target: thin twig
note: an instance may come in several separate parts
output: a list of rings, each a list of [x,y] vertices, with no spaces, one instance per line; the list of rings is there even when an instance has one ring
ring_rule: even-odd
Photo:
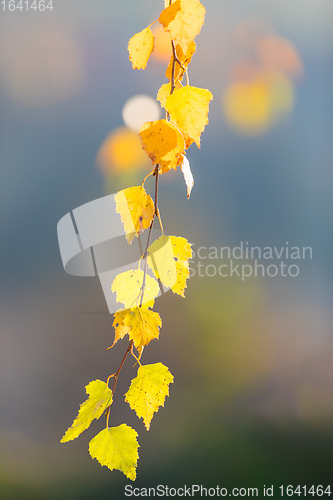
[[[132,349],[133,345],[133,340],[131,340],[123,358],[118,369],[116,373],[108,377],[108,381],[112,376],[114,378],[114,382],[112,390],[112,397],[114,397],[115,390],[117,383],[118,377],[122,368],[123,365],[127,357],[127,356]],[[108,428],[109,417],[110,413],[110,406],[112,405],[109,405],[106,411],[106,427]]]
[[[159,170],[159,165],[156,165],[155,170],[153,175],[155,176],[155,196],[154,205],[155,209],[154,213],[153,218],[150,225],[149,230],[146,247],[145,253],[144,253],[143,257],[145,260],[144,272],[143,281],[141,289],[141,296],[140,303],[139,307],[142,307],[145,287],[146,281],[147,270],[147,266],[148,248],[149,248],[152,231],[155,216],[159,217],[158,204],[158,192]]]

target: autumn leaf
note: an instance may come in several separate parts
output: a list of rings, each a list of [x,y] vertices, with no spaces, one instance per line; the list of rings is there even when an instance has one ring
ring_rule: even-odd
[[[129,310],[124,319],[124,323],[129,329],[129,336],[130,340],[133,340],[135,346],[140,353],[142,348],[150,343],[151,340],[159,337],[159,329],[162,324],[161,319],[158,313],[142,307],[137,307]]]
[[[112,292],[115,292],[117,301],[123,304],[125,308],[129,309],[139,302],[141,302],[141,297],[144,274],[142,270],[138,269],[126,271],[117,275],[113,281],[111,288]],[[158,296],[160,289],[157,281],[146,273],[144,292],[142,303],[145,304],[153,300]]]
[[[192,252],[190,243],[186,239],[182,237],[170,236],[171,241],[173,248],[174,255],[176,263],[177,281],[171,288],[173,292],[185,298],[186,281],[189,276],[189,260],[192,256]]]
[[[147,28],[136,34],[131,37],[128,44],[129,58],[132,63],[133,69],[145,69],[150,56],[153,50],[154,46],[154,37],[152,32],[148,26]]]
[[[89,452],[92,458],[95,458],[103,466],[107,466],[111,471],[115,469],[122,471],[126,477],[134,481],[136,477],[136,470],[137,462],[139,457],[138,452],[139,445],[137,441],[138,434],[134,429],[124,424],[121,425],[117,427],[107,428],[103,430],[92,439],[89,444]]]
[[[147,261],[150,268],[158,280],[159,278],[165,287],[170,288],[177,282],[177,274],[173,248],[170,236],[162,235],[149,246]]]
[[[78,414],[71,427],[66,432],[60,442],[62,443],[67,442],[76,438],[85,430],[89,427],[92,421],[99,418],[105,410],[112,402],[112,393],[105,382],[98,380],[93,380],[86,387],[86,392],[89,396],[85,402],[81,404]]]
[[[205,13],[205,9],[203,5],[196,0],[177,0],[162,11],[159,18],[159,22],[163,25],[166,31],[170,33],[170,37],[181,45],[184,52],[186,52],[189,45],[200,32],[201,28],[204,23]]]
[[[177,167],[182,161],[185,145],[184,139],[180,132],[171,124],[163,119],[161,120],[147,122],[142,126],[139,132],[143,148],[151,159],[154,164],[159,164],[161,168],[161,173],[165,173],[171,169],[176,169]]]
[[[161,106],[164,107],[166,102],[167,97],[170,95],[171,89],[171,83],[166,83],[161,86],[157,94],[156,99],[156,100],[160,102]]]
[[[181,63],[183,67],[182,68],[176,60],[175,64],[174,81],[177,82],[182,80],[184,72],[184,68],[187,68],[191,61],[192,57],[196,50],[196,45],[194,41],[191,41],[188,47],[186,52],[183,51],[182,46],[176,43],[175,48],[177,58]],[[172,77],[173,55],[170,60],[165,75],[171,82]]]
[[[180,167],[183,173],[184,178],[187,189],[187,198],[189,198],[194,184],[194,179],[191,170],[189,162],[186,156],[184,156],[183,161],[183,162]]]
[[[180,131],[188,135],[197,145],[200,149],[200,136],[208,122],[209,103],[213,96],[209,90],[198,88],[187,85],[173,92],[167,99],[165,105],[165,109],[169,112],[171,120],[176,124]]]
[[[108,348],[111,348],[116,344],[118,340],[122,339],[125,335],[129,333],[130,329],[129,327],[125,325],[124,320],[125,317],[128,312],[128,309],[122,309],[115,312],[114,317],[113,325],[112,325],[115,329],[115,338],[113,344]]]
[[[142,186],[135,186],[123,190],[116,193],[115,198],[116,206],[116,210],[120,215],[124,228],[128,243],[131,244],[135,236],[137,236],[145,229],[149,228],[155,212],[154,202]]]
[[[160,88],[157,95],[156,100],[159,101],[162,107],[165,107],[166,100],[169,95],[170,95],[171,89],[171,83],[166,83],[168,84],[163,84]],[[182,87],[182,86],[179,82],[175,82],[175,88],[178,89]]]
[[[166,366],[161,363],[157,363],[155,364],[143,365],[139,367],[137,377],[133,379],[130,387],[128,391],[125,395],[125,400],[136,413],[138,417],[143,419],[146,429],[149,430],[151,421],[155,412],[157,412],[160,406],[164,406],[166,396],[169,396],[169,384],[173,382],[174,378]]]

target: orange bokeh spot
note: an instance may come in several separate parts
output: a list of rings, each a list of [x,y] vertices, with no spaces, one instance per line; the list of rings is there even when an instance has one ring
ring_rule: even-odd
[[[97,156],[97,166],[106,173],[109,173],[113,171],[123,172],[131,170],[144,168],[150,163],[148,158],[142,148],[138,134],[126,127],[121,127],[111,132],[104,141],[101,146]]]
[[[257,51],[263,66],[269,70],[281,71],[295,76],[301,76],[303,71],[302,63],[296,47],[287,39],[276,35],[270,35],[260,38],[257,42]]]
[[[152,28],[152,31],[155,38],[155,44],[153,52],[151,57],[157,61],[164,64],[168,62],[172,55],[171,40],[169,34],[165,32],[164,28],[160,25],[155,24]]]

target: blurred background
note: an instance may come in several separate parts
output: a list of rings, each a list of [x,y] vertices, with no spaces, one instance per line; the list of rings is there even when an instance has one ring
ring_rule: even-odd
[[[333,61],[333,5],[331,0],[266,0],[205,0],[206,18],[189,71],[191,85],[210,89],[214,96],[200,151],[193,144],[187,154],[196,183],[188,201],[181,171],[161,177],[160,208],[166,232],[186,237],[196,247],[234,247],[247,240],[250,246],[311,246],[314,258],[298,261],[299,276],[249,279],[193,276],[189,281],[185,300],[169,292],[155,304],[164,321],[159,342],[153,341],[144,352],[142,363],[162,361],[176,377],[164,407],[154,417],[149,434],[122,398],[136,372],[129,360],[119,380],[112,417],[114,426],[126,422],[138,431],[140,446],[137,486],[200,484],[211,487],[261,487],[269,485],[327,485],[332,477],[333,449],[333,361],[332,314],[333,280],[332,251]],[[170,56],[163,34],[155,23],[156,49],[145,71],[133,71],[127,55],[127,40],[159,16],[164,1],[53,0],[54,11],[0,13],[0,177],[1,202],[0,499],[90,499],[123,498],[127,480],[121,472],[103,468],[88,455],[88,442],[105,424],[100,420],[74,442],[59,444],[85,396],[84,386],[94,379],[104,379],[117,368],[128,343],[119,341],[112,351],[106,349],[113,341],[114,333],[98,278],[79,278],[64,274],[58,247],[56,225],[61,217],[79,205],[140,182],[151,169],[139,147],[135,129],[146,119],[156,119],[161,111],[153,104]],[[145,187],[153,192],[153,182],[148,180]]]

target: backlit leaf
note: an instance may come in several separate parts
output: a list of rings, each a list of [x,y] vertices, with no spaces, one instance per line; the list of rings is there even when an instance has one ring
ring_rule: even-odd
[[[176,263],[177,280],[175,284],[171,287],[172,291],[183,297],[185,297],[184,291],[186,287],[186,281],[189,276],[189,260],[192,256],[192,252],[190,243],[186,239],[182,237],[170,236]]]
[[[136,34],[131,37],[128,44],[129,58],[132,63],[133,69],[145,69],[149,58],[153,50],[154,46],[154,37],[149,27]]]
[[[170,95],[171,89],[171,83],[166,83],[168,84],[163,84],[160,88],[157,95],[156,100],[160,102],[162,107],[165,107],[166,100],[169,95]],[[175,82],[175,88],[178,89],[182,87],[182,86],[179,82]]]
[[[162,324],[161,319],[158,313],[142,307],[137,307],[129,310],[124,319],[124,323],[129,329],[129,338],[134,341],[134,345],[140,353],[144,346],[148,345],[151,340],[159,337],[159,329]]]
[[[131,480],[135,480],[136,476],[136,470],[137,462],[139,457],[138,452],[139,445],[136,439],[138,435],[134,429],[124,424],[117,427],[107,428],[103,430],[92,439],[89,444],[89,452],[92,458],[95,458],[102,466],[106,466],[111,470],[117,469],[123,472],[125,476]]]
[[[115,328],[115,338],[114,342],[110,348],[112,348],[116,342],[127,334],[129,335],[129,339],[134,341],[134,344],[138,351],[141,353],[143,347],[151,341],[159,336],[159,329],[162,324],[161,319],[158,313],[148,310],[147,303],[141,307],[136,307],[129,309],[120,310],[115,313],[115,318],[113,324]]]
[[[173,382],[174,378],[166,366],[161,363],[157,363],[155,364],[143,365],[139,367],[136,378],[132,380],[131,386],[125,396],[125,400],[136,413],[138,417],[143,419],[146,429],[149,430],[151,421],[155,412],[157,412],[160,406],[164,406],[165,399],[169,394],[169,384]]]
[[[205,12],[204,6],[196,0],[177,0],[162,11],[159,20],[166,30],[166,31],[170,33],[170,37],[181,45],[185,53],[186,52],[189,44],[200,33],[202,25],[204,24]]]
[[[114,280],[111,286],[112,291],[116,293],[117,302],[119,302],[123,304],[125,308],[130,308],[141,303],[141,296],[144,274],[143,270],[138,269],[126,271],[117,275]],[[160,289],[157,281],[146,273],[145,282],[145,286],[143,300],[143,305],[155,299],[158,296]]]
[[[177,58],[182,64],[183,69],[176,60],[175,64],[175,71],[174,78],[175,82],[181,81],[184,73],[184,66],[186,69],[191,61],[192,57],[196,50],[196,45],[194,41],[191,41],[185,54],[181,45],[175,43],[175,47]],[[173,56],[171,58],[169,64],[166,71],[165,75],[171,82],[172,76]]]
[[[181,165],[181,169],[183,173],[184,178],[187,189],[187,198],[189,198],[194,184],[194,180],[188,159],[184,156],[183,162]]]
[[[87,400],[83,403],[80,406],[79,412],[71,427],[67,430],[61,441],[61,443],[67,442],[74,439],[79,436],[82,432],[88,428],[93,420],[100,418],[100,417],[108,406],[112,403],[112,392],[108,387],[106,383],[100,380],[93,380],[86,387],[86,391],[89,396]]]
[[[156,100],[160,102],[162,107],[164,107],[166,102],[167,97],[170,95],[171,89],[171,83],[166,83],[168,84],[163,84],[160,88],[157,94]]]
[[[198,88],[187,85],[177,90],[166,99],[165,109],[169,112],[171,120],[175,122],[180,131],[186,133],[194,141],[200,149],[200,136],[208,122],[209,103],[213,96],[209,90]]]
[[[115,338],[113,344],[109,347],[111,348],[116,344],[118,340],[122,339],[125,335],[129,333],[130,329],[129,327],[125,325],[124,320],[125,317],[128,312],[128,309],[122,309],[116,312],[115,311],[113,325],[112,325],[115,329]]]
[[[161,235],[153,244],[151,244],[148,249],[148,256],[147,260],[150,268],[153,272],[156,278],[160,279],[162,283],[165,287],[170,288],[177,282],[177,274],[173,248],[170,236]]]
[[[185,145],[184,139],[180,132],[175,127],[165,120],[163,118],[162,120],[147,122],[142,126],[139,132],[143,148],[151,159],[154,164],[159,164],[161,168],[161,173],[165,173],[171,169],[175,169],[182,161]]]
[[[124,228],[126,234],[126,238],[129,244],[131,244],[135,236],[138,236],[141,232],[149,227],[153,218],[155,210],[154,203],[151,197],[146,192],[144,188],[140,186],[135,186],[123,190],[116,193],[115,198],[116,206],[116,210],[120,215]]]

